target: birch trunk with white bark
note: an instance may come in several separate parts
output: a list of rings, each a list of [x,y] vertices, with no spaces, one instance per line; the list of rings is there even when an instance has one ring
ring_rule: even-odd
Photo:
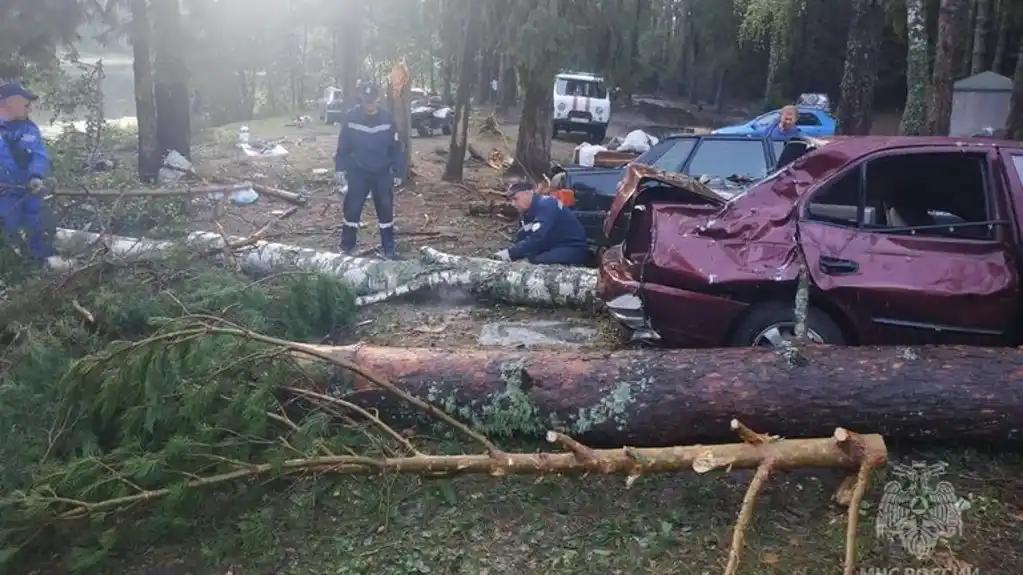
[[[231,251],[232,257],[246,273],[276,273],[296,270],[329,274],[340,278],[350,285],[356,294],[358,305],[362,306],[437,289],[460,289],[482,299],[522,306],[588,308],[597,306],[596,290],[597,274],[594,269],[512,263],[447,254],[430,248],[423,248],[421,260],[391,261],[355,257],[266,241],[248,242],[246,238],[228,237],[227,243],[243,246]],[[153,240],[120,236],[105,236],[102,241],[114,255],[127,258],[144,258],[147,254],[184,247],[202,253],[214,253],[225,250],[225,238],[213,232],[193,232],[179,242]],[[100,234],[59,228],[54,239],[57,250],[64,256],[73,256],[87,251],[100,240]]]

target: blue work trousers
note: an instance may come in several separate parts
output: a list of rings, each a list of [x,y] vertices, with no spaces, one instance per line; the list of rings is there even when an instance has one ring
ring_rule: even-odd
[[[588,258],[588,249],[583,247],[556,247],[528,258],[529,263],[544,265],[563,265],[572,266],[585,264]]]
[[[51,231],[48,226],[43,199],[22,191],[0,191],[0,227],[3,231],[6,242],[13,246],[27,246],[30,256],[37,261],[42,261],[54,254]]]
[[[349,252],[354,249],[362,213],[367,197],[372,196],[380,230],[382,249],[386,257],[394,257],[396,248],[393,225],[393,177],[389,172],[379,173],[368,172],[361,170],[352,170],[347,173],[348,190],[344,198],[343,213],[344,218],[340,248],[342,252]]]

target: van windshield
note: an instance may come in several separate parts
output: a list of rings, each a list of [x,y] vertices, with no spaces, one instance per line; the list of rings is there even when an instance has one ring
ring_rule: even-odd
[[[555,94],[562,96],[571,96],[603,99],[607,97],[607,90],[603,82],[595,80],[588,80],[564,78],[557,78],[555,84]]]

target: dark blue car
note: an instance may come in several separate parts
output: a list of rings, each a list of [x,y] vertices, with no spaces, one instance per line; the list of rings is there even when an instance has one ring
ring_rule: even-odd
[[[751,136],[710,134],[667,136],[632,162],[703,179],[711,189],[726,197],[738,194],[773,171],[785,143]],[[598,248],[608,246],[610,241],[605,235],[603,229],[604,218],[614,199],[624,168],[570,166],[564,170],[564,175],[558,175],[557,187],[572,189],[575,199],[575,211],[586,232],[591,245]]]

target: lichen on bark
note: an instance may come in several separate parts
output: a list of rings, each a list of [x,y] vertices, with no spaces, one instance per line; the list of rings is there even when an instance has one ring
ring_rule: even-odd
[[[922,0],[906,0],[908,49],[907,58],[907,98],[900,124],[900,134],[910,136],[926,135],[929,92],[930,85],[929,80],[930,74],[928,48],[928,36],[926,22],[926,3]]]

